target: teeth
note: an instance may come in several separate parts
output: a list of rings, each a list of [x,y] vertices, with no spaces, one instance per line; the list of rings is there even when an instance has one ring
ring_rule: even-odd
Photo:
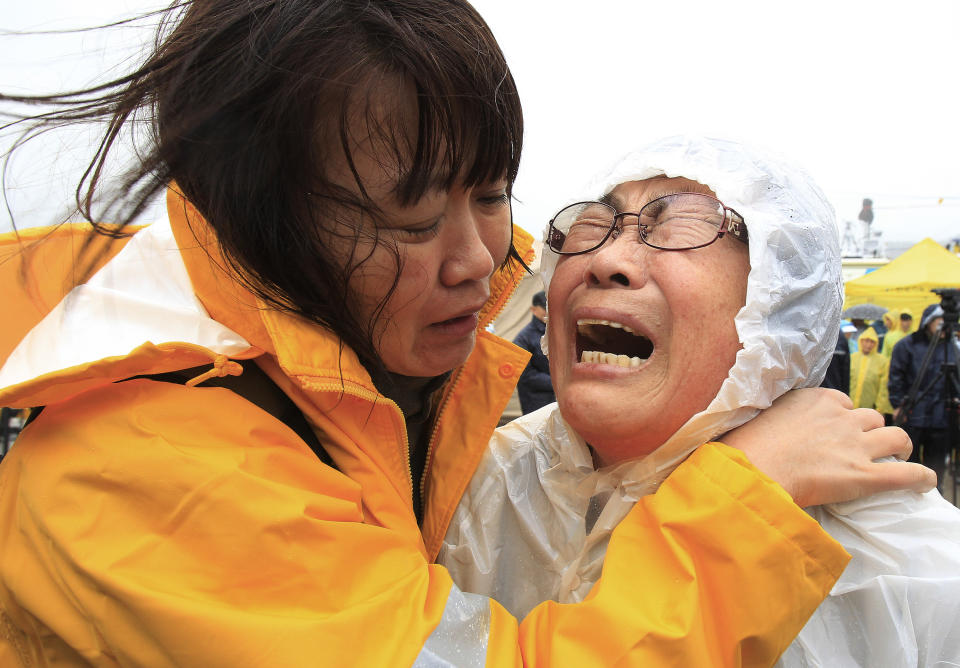
[[[635,334],[635,331],[630,327],[618,322],[598,319],[579,319],[577,322],[578,328],[585,326],[598,324],[621,329],[628,333]]]
[[[599,351],[583,351],[581,355],[581,363],[605,364],[629,368],[635,368],[640,366],[645,360],[635,356],[632,357]]]

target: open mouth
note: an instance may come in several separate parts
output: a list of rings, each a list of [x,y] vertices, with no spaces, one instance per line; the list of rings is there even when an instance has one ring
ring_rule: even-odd
[[[578,319],[577,324],[576,347],[578,360],[583,363],[605,364],[629,368],[641,366],[652,354],[654,349],[652,341],[646,337],[635,332],[630,327],[614,321],[594,319]]]

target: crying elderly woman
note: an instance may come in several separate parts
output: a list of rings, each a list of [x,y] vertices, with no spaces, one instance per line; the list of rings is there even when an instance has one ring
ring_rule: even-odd
[[[633,569],[635,564],[604,560],[609,544],[618,542],[618,526],[638,500],[698,512],[691,500],[699,494],[728,494],[750,504],[737,483],[736,467],[705,454],[724,446],[711,442],[777,401],[791,402],[790,389],[818,386],[833,352],[842,299],[838,235],[832,207],[806,174],[785,162],[727,141],[672,137],[629,155],[590,190],[602,197],[564,207],[549,224],[541,270],[550,295],[545,346],[558,401],[499,429],[451,524],[440,557],[462,589],[492,595],[520,618],[540,601],[575,602],[598,595],[601,569]],[[786,636],[767,664],[786,646],[779,663],[785,666],[884,666],[929,665],[960,656],[960,635],[953,626],[960,602],[960,513],[935,492],[890,491],[841,504],[817,506],[816,490],[793,496],[853,557],[836,584],[795,640]],[[705,616],[754,614],[759,620],[788,601],[749,589],[742,580],[710,596],[677,595],[670,609],[648,610],[670,634],[687,635]],[[703,485],[680,494],[659,484],[688,456],[700,467]],[[676,560],[672,586],[697,591],[698,569],[711,560],[694,555]],[[670,521],[660,527],[664,545],[649,545],[650,555],[672,555],[686,541],[683,525]],[[711,665],[750,664],[750,638],[738,647],[704,658]],[[879,414],[860,408],[864,431],[876,428]],[[715,526],[717,545],[730,540],[730,526]],[[831,390],[799,390],[824,393],[823,401],[849,401]],[[629,601],[623,613],[653,605],[645,601]],[[851,462],[851,468],[888,464]],[[741,550],[757,549],[749,537]]]

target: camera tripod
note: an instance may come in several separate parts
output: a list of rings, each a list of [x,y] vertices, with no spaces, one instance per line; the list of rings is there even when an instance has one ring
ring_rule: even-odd
[[[941,380],[943,381],[945,408],[947,419],[947,450],[949,457],[949,471],[952,482],[952,502],[957,506],[960,467],[958,463],[958,410],[960,410],[960,373],[958,373],[958,349],[955,336],[960,329],[960,307],[958,301],[960,290],[943,288],[931,290],[940,296],[944,321],[940,331],[934,334],[926,351],[918,372],[902,404],[897,424],[902,426],[906,425],[913,410],[921,398],[937,387]],[[922,384],[937,350],[943,342],[943,359],[937,372],[926,386],[921,390]]]

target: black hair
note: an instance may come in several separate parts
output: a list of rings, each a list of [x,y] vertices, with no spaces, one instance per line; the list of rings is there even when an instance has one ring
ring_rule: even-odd
[[[533,295],[532,300],[532,306],[537,306],[543,308],[547,308],[547,302],[546,295],[544,291],[539,291]]]
[[[172,180],[215,231],[223,255],[246,286],[273,307],[291,311],[332,330],[367,363],[381,366],[373,339],[374,322],[359,322],[350,305],[349,278],[357,266],[338,265],[325,243],[343,209],[376,212],[353,165],[348,128],[358,113],[372,121],[372,99],[383,80],[401,81],[417,106],[414,145],[408,145],[409,128],[377,127],[398,158],[400,173],[397,192],[402,204],[415,202],[440,178],[448,188],[457,180],[468,186],[505,177],[512,187],[518,169],[524,129],[517,88],[494,36],[478,13],[464,0],[179,0],[164,10],[153,53],[131,74],[89,89],[44,96],[0,95],[0,101],[42,105],[47,111],[12,120],[29,124],[27,134],[80,121],[107,120],[107,130],[76,191],[77,210],[103,234],[119,235]],[[138,164],[110,191],[103,182],[106,160],[127,125],[150,127],[145,145],[138,147]],[[324,167],[331,151],[342,151],[357,180],[360,195],[333,183]],[[521,260],[512,244],[507,262]],[[392,290],[374,312],[375,321]],[[119,224],[105,227],[97,219]]]

